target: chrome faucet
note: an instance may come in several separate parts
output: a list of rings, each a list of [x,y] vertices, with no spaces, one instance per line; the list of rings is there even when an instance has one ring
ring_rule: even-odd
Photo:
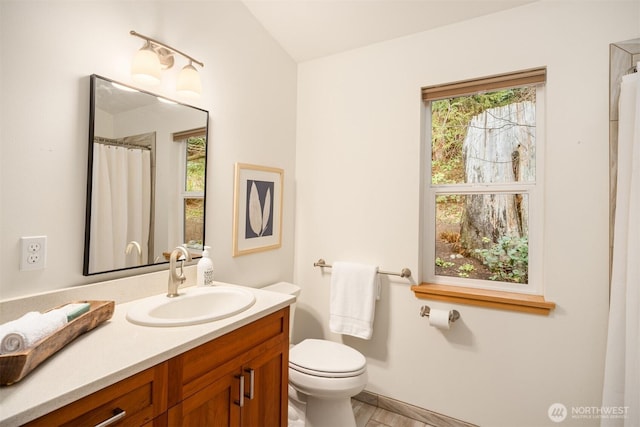
[[[192,261],[191,254],[182,246],[178,246],[171,252],[169,262],[170,260],[168,287],[168,292],[167,297],[172,298],[178,296],[178,288],[186,279],[183,269],[184,261]],[[181,260],[180,269],[180,274],[177,274],[176,267],[176,262],[179,256],[185,258]]]
[[[125,251],[126,255],[131,254],[134,248],[136,249],[138,265],[142,265],[142,250],[140,245],[137,241],[131,240],[127,245]]]

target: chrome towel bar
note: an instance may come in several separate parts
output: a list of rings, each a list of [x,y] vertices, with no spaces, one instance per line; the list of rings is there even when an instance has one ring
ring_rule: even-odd
[[[408,268],[404,268],[399,272],[392,272],[380,270],[379,269],[378,274],[390,275],[399,276],[403,278],[407,278],[411,277],[411,270]],[[320,259],[316,262],[313,263],[314,267],[328,268],[332,268],[332,265],[326,263],[324,259]]]

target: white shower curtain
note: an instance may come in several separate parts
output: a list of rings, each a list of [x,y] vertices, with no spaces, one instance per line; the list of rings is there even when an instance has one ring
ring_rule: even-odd
[[[142,263],[146,264],[148,260],[148,248],[150,217],[150,190],[151,186],[150,165],[150,152],[146,150],[125,148],[94,143],[94,157],[91,222],[90,260],[89,271],[96,272],[117,269],[138,265],[139,261],[136,248],[129,256],[125,252],[128,242],[135,241],[140,245],[142,252]]]
[[[603,410],[617,407],[622,414],[618,416],[601,416],[601,427],[611,427],[615,426],[634,427],[640,426],[640,73],[623,76],[619,104],[618,167],[616,204],[609,322],[603,397]]]

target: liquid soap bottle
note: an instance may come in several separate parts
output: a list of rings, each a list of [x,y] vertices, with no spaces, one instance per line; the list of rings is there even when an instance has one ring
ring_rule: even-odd
[[[197,286],[209,286],[213,285],[213,263],[210,257],[209,251],[210,247],[208,246],[204,246],[204,250],[201,258],[198,262],[197,267]]]

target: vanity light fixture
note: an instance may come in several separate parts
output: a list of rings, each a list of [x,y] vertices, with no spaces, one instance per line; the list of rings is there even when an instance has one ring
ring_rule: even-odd
[[[130,34],[145,40],[145,44],[135,55],[132,66],[132,75],[134,80],[144,84],[156,85],[160,83],[161,75],[162,70],[170,69],[174,64],[174,54],[178,54],[189,60],[189,64],[185,66],[180,72],[177,79],[177,91],[181,94],[190,97],[199,97],[202,91],[202,87],[199,74],[193,63],[203,67],[203,63],[184,53],[170,46],[131,30]]]

